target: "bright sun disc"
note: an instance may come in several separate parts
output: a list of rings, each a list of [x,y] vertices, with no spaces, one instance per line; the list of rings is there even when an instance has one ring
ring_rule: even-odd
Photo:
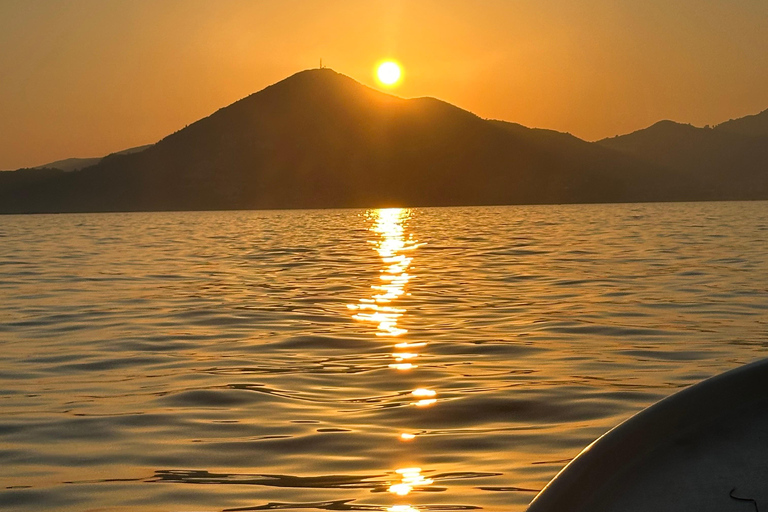
[[[401,77],[401,67],[395,62],[391,61],[387,61],[380,64],[377,69],[377,77],[380,82],[385,85],[391,86],[397,83]]]

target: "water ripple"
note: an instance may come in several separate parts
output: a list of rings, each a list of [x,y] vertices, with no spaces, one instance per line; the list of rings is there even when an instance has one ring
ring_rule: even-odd
[[[768,202],[242,212],[190,212],[0,216],[0,334],[0,503],[9,510],[26,511],[338,510],[405,512],[476,510],[521,512],[536,492],[587,444],[632,413],[694,382],[766,355],[768,347]]]

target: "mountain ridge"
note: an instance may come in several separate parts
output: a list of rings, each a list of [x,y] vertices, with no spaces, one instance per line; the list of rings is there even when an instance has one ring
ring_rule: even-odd
[[[732,119],[728,121],[716,125],[714,129],[728,131],[745,135],[764,137],[768,137],[768,108],[759,113],[736,119]]]
[[[614,143],[591,143],[561,132],[528,128],[514,123],[484,119],[458,107],[434,98],[403,99],[365,86],[328,68],[302,71],[224,107],[170,135],[139,153],[107,156],[98,163],[79,171],[17,176],[15,182],[0,175],[0,213],[167,210],[411,206],[693,200],[718,198],[709,185],[691,186],[689,172],[678,171]]]
[[[600,140],[596,144],[619,151],[687,179],[700,196],[716,199],[768,199],[768,135],[760,135],[763,123],[768,127],[768,109],[759,114],[723,123],[714,127],[698,127],[666,120],[658,122],[647,128],[624,135]]]

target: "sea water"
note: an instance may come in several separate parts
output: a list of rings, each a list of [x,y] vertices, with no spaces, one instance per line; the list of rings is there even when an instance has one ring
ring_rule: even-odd
[[[119,511],[320,510],[410,512],[471,510],[522,511],[540,488],[590,442],[646,406],[700,380],[768,355],[768,202],[287,211],[187,212],[5,216],[0,218],[0,503],[2,510]]]

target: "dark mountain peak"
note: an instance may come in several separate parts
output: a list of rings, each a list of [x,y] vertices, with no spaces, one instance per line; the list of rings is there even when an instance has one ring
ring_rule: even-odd
[[[669,132],[688,125],[669,120],[661,120],[645,128],[640,129],[630,133],[612,136],[596,141],[597,144],[606,145],[611,145],[618,141],[626,141],[624,140],[635,138],[640,135],[646,136],[649,134],[655,134],[663,132]]]
[[[250,95],[246,99],[261,94],[285,95],[290,94],[312,94],[313,92],[330,93],[339,93],[365,87],[361,84],[350,77],[337,72],[329,68],[319,68],[304,70],[296,73],[257,92]]]
[[[162,146],[181,137],[192,136],[209,137],[214,132],[219,134],[230,131],[255,130],[274,131],[291,126],[311,124],[331,118],[337,119],[351,113],[366,112],[385,104],[396,104],[406,101],[398,97],[375,90],[329,68],[318,68],[301,71],[233,103],[165,138],[157,146]]]
[[[639,155],[643,153],[646,147],[659,145],[664,146],[677,146],[683,141],[699,138],[705,130],[688,124],[684,124],[668,120],[661,120],[646,128],[627,134],[600,140],[597,144],[614,149]]]
[[[317,68],[301,71],[263,90],[253,94],[250,97],[269,92],[276,95],[292,95],[294,99],[316,100],[321,99],[331,100],[337,98],[346,104],[352,101],[363,101],[368,102],[370,106],[397,106],[410,109],[424,113],[443,114],[457,114],[477,119],[481,119],[474,114],[442,100],[432,97],[420,97],[407,99],[369,87],[348,76],[328,68]]]
[[[294,84],[309,84],[313,85],[324,84],[348,84],[353,83],[358,84],[360,83],[348,76],[338,72],[330,68],[325,67],[323,68],[312,68],[299,71],[267,87],[267,89],[272,88],[280,88],[278,87]]]
[[[329,68],[316,68],[298,72],[262,90],[252,94],[240,101],[245,102],[261,100],[278,101],[284,100],[317,101],[325,100],[330,101],[342,100],[347,102],[364,100],[368,101],[375,100],[388,102],[401,101],[401,98],[379,91],[364,85],[348,76],[337,72]]]
[[[691,124],[681,123],[670,120],[661,120],[646,128],[620,137],[631,137],[641,135],[659,137],[665,137],[674,135],[677,136],[681,134],[692,134],[702,129]]]
[[[304,145],[305,149],[312,145],[321,148],[324,153],[332,150],[341,153],[354,154],[361,144],[368,147],[392,144],[394,134],[419,128],[439,131],[462,130],[464,123],[485,123],[479,117],[446,102],[432,98],[405,99],[374,89],[331,69],[323,68],[302,71],[231,104],[162,140],[153,149],[153,153],[172,146],[179,152],[187,152],[189,157],[203,158],[203,153],[242,152],[246,145],[250,154],[272,155],[277,147]],[[296,151],[288,160],[296,159],[302,151]]]
[[[295,86],[336,88],[355,87],[373,91],[373,89],[362,84],[353,78],[330,68],[314,68],[300,71],[270,86],[278,88],[282,86],[293,85]]]
[[[670,120],[660,120],[646,129],[664,130],[671,129],[683,129],[694,128],[694,126],[690,124],[682,123]]]

